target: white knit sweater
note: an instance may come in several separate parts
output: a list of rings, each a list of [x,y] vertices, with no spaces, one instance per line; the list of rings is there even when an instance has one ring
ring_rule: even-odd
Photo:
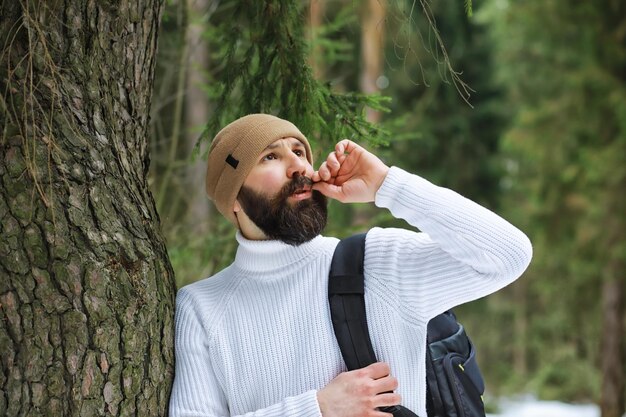
[[[237,234],[239,245],[234,263],[214,276],[183,287],[177,294],[175,346],[176,350],[175,379],[170,404],[170,416],[321,416],[315,393],[346,369],[333,332],[327,298],[328,271],[337,239],[319,236],[307,243],[294,247],[275,241],[250,241]],[[530,262],[532,250],[530,242],[523,233],[497,215],[450,190],[435,186],[422,178],[392,167],[376,196],[375,203],[420,229],[422,233],[398,229],[373,228],[367,235],[365,253],[365,296],[370,333],[377,358],[390,364],[392,373],[397,379],[404,406],[425,417],[425,332],[430,318],[453,306],[487,295],[505,286],[520,276]]]

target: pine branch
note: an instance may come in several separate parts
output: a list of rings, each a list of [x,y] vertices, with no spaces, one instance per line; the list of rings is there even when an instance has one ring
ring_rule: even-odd
[[[215,15],[215,42],[221,44],[213,59],[222,63],[214,75],[216,83],[220,86],[216,108],[201,137],[203,143],[214,136],[221,127],[233,120],[246,114],[258,112],[270,113],[289,120],[298,126],[308,138],[325,147],[344,137],[368,143],[385,143],[391,135],[387,130],[366,120],[364,109],[368,107],[381,111],[388,111],[389,98],[379,96],[336,92],[330,86],[315,79],[308,64],[307,55],[310,49],[305,40],[304,27],[304,10],[300,2],[237,0],[223,1]],[[338,50],[344,47],[338,44]]]
[[[472,17],[473,13],[472,0],[465,0],[465,10],[468,17]]]

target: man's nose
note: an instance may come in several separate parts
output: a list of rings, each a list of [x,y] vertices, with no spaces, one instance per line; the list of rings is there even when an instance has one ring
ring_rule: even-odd
[[[289,165],[287,170],[287,174],[289,178],[293,177],[296,172],[300,175],[305,175],[307,166],[304,159],[292,153],[289,161]]]

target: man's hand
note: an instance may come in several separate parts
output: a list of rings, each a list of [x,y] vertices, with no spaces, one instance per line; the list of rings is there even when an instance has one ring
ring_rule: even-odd
[[[313,189],[317,190],[329,197],[345,203],[352,202],[370,202],[374,201],[376,193],[382,184],[388,172],[389,168],[376,156],[357,144],[345,138],[335,146],[335,151],[330,153],[326,160],[314,174],[312,178],[314,182]]]
[[[392,414],[378,411],[377,407],[391,406],[400,404],[401,399],[398,394],[390,392],[396,389],[398,385],[397,380],[391,376],[388,364],[382,362],[378,362],[361,369],[342,373],[334,379],[317,393],[318,402],[323,417],[392,417]]]

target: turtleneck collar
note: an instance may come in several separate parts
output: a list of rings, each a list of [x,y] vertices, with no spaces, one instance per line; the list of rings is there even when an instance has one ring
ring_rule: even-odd
[[[323,244],[324,237],[319,235],[310,241],[297,246],[290,245],[277,240],[250,240],[246,238],[238,231],[236,237],[239,244],[234,263],[238,268],[255,272],[269,271],[283,268],[300,260],[312,254],[317,253]]]

